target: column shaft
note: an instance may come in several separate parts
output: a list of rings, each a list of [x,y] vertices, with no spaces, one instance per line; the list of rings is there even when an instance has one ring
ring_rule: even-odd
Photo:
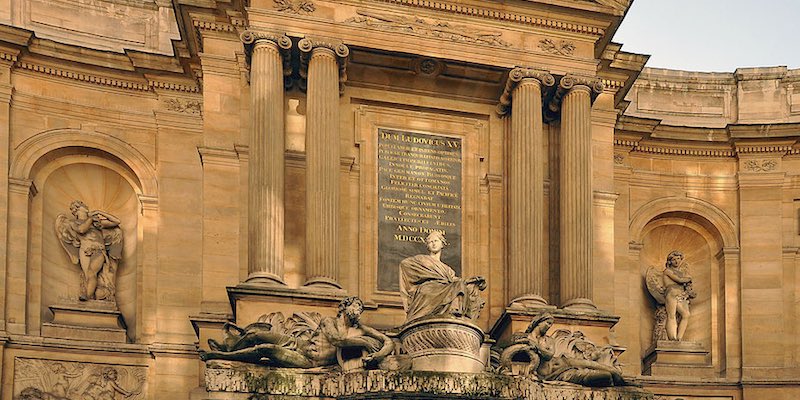
[[[307,280],[305,285],[314,287],[340,289],[338,282],[338,250],[339,172],[340,167],[339,146],[339,70],[336,54],[328,48],[317,47],[312,50],[308,68],[306,135],[306,270]]]
[[[512,98],[511,129],[509,141],[508,230],[509,296],[513,304],[524,306],[547,304],[543,297],[546,270],[544,263],[544,166],[543,158],[544,154],[541,85],[539,80],[532,78],[524,78],[514,90]]]
[[[278,45],[271,40],[257,40],[253,47],[251,58],[251,83],[250,87],[251,105],[251,131],[249,143],[248,198],[248,282],[268,283],[283,285],[284,257],[284,157],[285,147],[283,63]]]
[[[592,299],[592,236],[593,224],[592,211],[593,207],[591,153],[592,144],[591,127],[591,106],[590,87],[583,85],[575,85],[564,97],[562,105],[560,175],[560,291],[562,306],[573,308],[595,309]]]

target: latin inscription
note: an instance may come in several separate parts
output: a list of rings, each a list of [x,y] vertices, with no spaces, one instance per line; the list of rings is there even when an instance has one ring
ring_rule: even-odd
[[[424,241],[426,236],[433,230],[443,232],[449,244],[442,252],[442,260],[460,274],[461,264],[461,192],[462,142],[459,138],[383,129],[379,129],[378,134],[378,245],[378,290],[399,291],[398,268],[400,260],[413,255],[428,253]]]

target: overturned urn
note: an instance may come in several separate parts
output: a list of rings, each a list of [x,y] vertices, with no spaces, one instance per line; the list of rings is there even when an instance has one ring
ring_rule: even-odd
[[[483,343],[484,333],[479,327],[467,321],[447,318],[423,319],[406,325],[400,333],[403,348],[411,360],[411,369],[420,371],[455,372],[477,373],[485,370],[485,362],[481,354],[481,347]]]

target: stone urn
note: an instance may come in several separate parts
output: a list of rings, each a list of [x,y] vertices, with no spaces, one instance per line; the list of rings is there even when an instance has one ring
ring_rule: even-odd
[[[481,349],[485,333],[477,326],[469,322],[455,319],[439,318],[416,320],[404,326],[400,333],[402,348],[411,360],[411,369],[417,371],[456,372],[478,373],[485,369],[485,362],[482,356]]]

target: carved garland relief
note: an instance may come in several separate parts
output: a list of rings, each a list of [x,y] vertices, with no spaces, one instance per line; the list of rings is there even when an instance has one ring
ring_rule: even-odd
[[[16,358],[14,373],[14,400],[55,399],[106,399],[123,398],[133,400],[142,400],[146,398],[146,367],[110,365],[65,361],[23,358]]]
[[[743,166],[746,171],[755,172],[768,172],[774,170],[777,166],[777,160],[748,160],[744,162]]]
[[[389,14],[363,10],[357,10],[357,16],[346,19],[344,23],[352,25],[375,28],[381,30],[396,31],[446,39],[456,42],[473,43],[505,47],[510,47],[511,43],[501,39],[502,32],[481,30],[464,25],[459,25],[444,21],[427,19],[415,16],[406,16]]]

